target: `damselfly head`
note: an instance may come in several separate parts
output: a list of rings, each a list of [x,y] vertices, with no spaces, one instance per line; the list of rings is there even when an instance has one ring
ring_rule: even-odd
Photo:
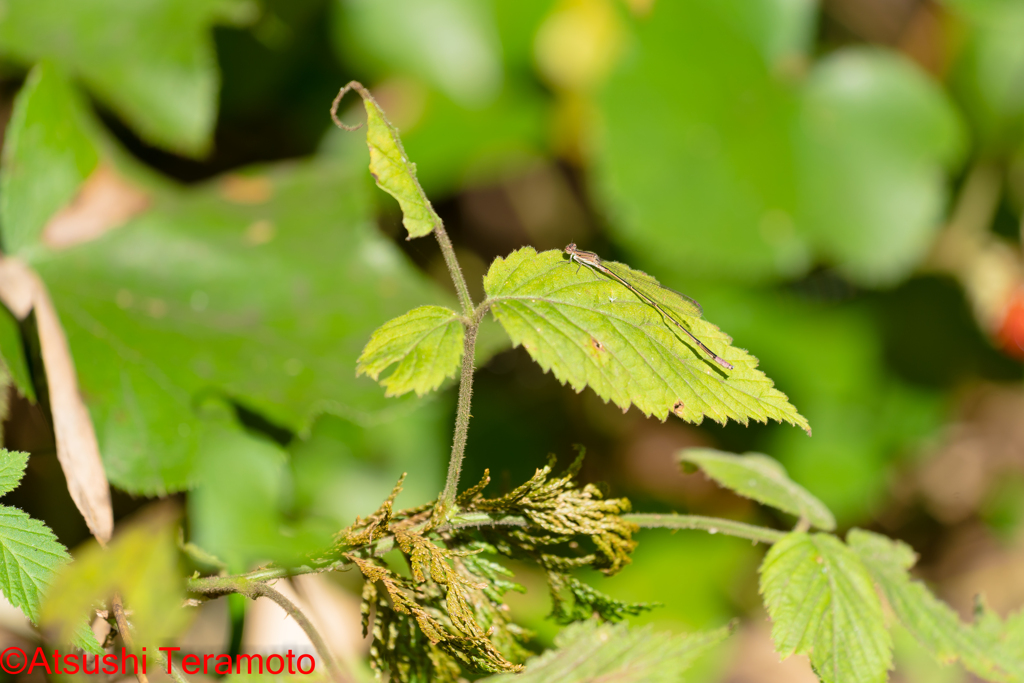
[[[575,243],[570,243],[570,244],[566,246],[564,250],[565,252],[570,254],[574,253],[578,251],[578,249]]]

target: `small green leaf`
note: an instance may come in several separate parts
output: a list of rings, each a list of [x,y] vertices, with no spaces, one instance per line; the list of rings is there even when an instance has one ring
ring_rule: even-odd
[[[174,539],[174,523],[167,507],[142,517],[122,529],[106,549],[92,541],[58,575],[44,597],[40,611],[40,623],[43,628],[54,631],[59,640],[66,642],[73,639],[78,630],[81,617],[90,613],[95,604],[106,602],[114,592],[120,593],[126,609],[131,611],[135,638],[139,644],[168,642],[187,621],[189,615],[180,608],[184,599],[183,582],[178,572],[177,548]]]
[[[381,372],[394,363],[399,363],[394,372],[380,382],[388,396],[399,396],[414,390],[419,397],[436,389],[448,378],[454,377],[458,370],[463,350],[464,328],[457,314],[448,308],[437,306],[421,306],[384,324],[373,333],[357,362],[357,375],[367,374],[377,381]]]
[[[13,507],[0,506],[0,589],[11,604],[19,608],[34,622],[38,621],[40,598],[53,579],[55,572],[68,561],[69,556],[50,529],[42,522]]]
[[[741,495],[807,520],[816,527],[828,531],[835,528],[834,516],[825,505],[804,488],[789,479],[784,467],[775,460],[763,454],[749,453],[741,456],[710,449],[688,449],[677,454],[679,461],[695,464],[719,484]]]
[[[16,451],[9,451],[5,449],[0,449],[0,496],[5,495],[16,488],[23,477],[29,454]]]
[[[814,669],[824,683],[880,683],[886,680],[892,661],[892,641],[886,629],[881,605],[869,575],[857,555],[832,535],[795,532],[771,547],[760,568],[760,590],[773,623],[772,634],[778,652],[784,659],[793,654],[808,654]]]
[[[664,297],[657,293],[657,280],[620,264],[609,264],[619,272],[646,284],[648,290],[707,346],[735,366],[733,370],[722,370],[693,346],[691,341],[654,309],[617,282],[568,261],[560,251],[537,252],[528,246],[493,262],[483,282],[494,314],[516,346],[522,345],[541,366],[578,392],[588,385],[600,396],[626,411],[632,403],[645,413],[664,420],[670,411],[685,420],[699,424],[705,416],[719,422],[777,419],[810,430],[806,421],[764,374],[756,369],[758,360],[745,351],[731,346],[731,339],[715,326],[694,315],[695,307],[681,309],[679,296],[665,289]]]
[[[868,531],[852,529],[847,536],[848,545],[860,558],[884,594],[893,611],[902,624],[938,661],[947,664],[960,660],[967,669],[989,680],[1024,680],[1024,661],[1017,661],[1015,670],[1007,668],[1008,662],[996,660],[996,645],[981,630],[962,622],[954,610],[934,596],[922,582],[912,579],[908,571],[916,562],[916,554],[908,545]]]
[[[5,306],[0,305],[0,358],[19,393],[34,403],[36,399],[35,388],[31,377],[19,324],[17,320]],[[2,180],[0,180],[0,189],[2,189]]]
[[[99,163],[99,153],[89,134],[81,100],[71,85],[56,66],[44,62],[32,70],[17,97],[3,147],[3,172],[0,176],[0,222],[2,226],[3,248],[7,254],[19,254],[34,246],[47,221],[73,198],[82,183]]]
[[[416,178],[416,165],[410,161],[402,145],[398,130],[388,120],[383,111],[369,92],[358,83],[354,82],[345,87],[356,89],[363,99],[367,115],[367,143],[370,155],[370,171],[378,186],[397,200],[403,213],[403,223],[409,234],[408,239],[429,235],[441,221]]]
[[[490,683],[598,683],[674,683],[680,680],[680,674],[691,665],[697,657],[726,638],[730,632],[728,628],[683,635],[655,632],[651,626],[632,628],[625,624],[613,624],[590,620],[566,627],[555,639],[555,649],[529,660],[523,673],[492,676],[483,680]]]

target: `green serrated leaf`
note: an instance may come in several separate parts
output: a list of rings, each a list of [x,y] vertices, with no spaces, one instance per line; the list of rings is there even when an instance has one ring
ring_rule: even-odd
[[[79,97],[61,71],[54,64],[42,63],[32,70],[17,97],[3,145],[3,172],[0,176],[0,222],[2,226],[3,248],[7,254],[21,254],[35,245],[47,221],[73,198],[82,183],[99,163],[99,153],[89,133]]]
[[[743,496],[808,520],[815,527],[828,531],[835,529],[835,519],[830,510],[808,491],[790,479],[782,465],[768,456],[757,453],[749,453],[742,456],[710,449],[688,449],[677,454],[678,460],[699,466],[707,475],[723,486]]]
[[[810,431],[807,422],[764,374],[756,369],[758,360],[745,351],[731,346],[731,339],[715,326],[694,315],[697,309],[673,292],[656,287],[657,280],[621,264],[609,263],[619,273],[643,283],[649,293],[717,354],[734,365],[733,370],[721,370],[697,350],[688,339],[654,309],[617,282],[568,261],[560,251],[537,252],[528,246],[493,262],[483,282],[493,312],[516,346],[522,345],[541,366],[578,391],[589,385],[598,395],[625,410],[633,404],[646,414],[665,419],[670,411],[685,420],[699,424],[705,416],[724,424],[729,418],[746,424],[749,419],[785,421]]]
[[[0,506],[0,589],[11,604],[19,608],[34,622],[38,621],[41,596],[53,580],[56,571],[68,561],[69,557],[64,547],[59,543],[51,530],[42,522],[13,507]]]
[[[832,535],[794,532],[771,547],[760,568],[760,590],[773,623],[772,634],[778,652],[784,659],[793,654],[806,654],[819,677],[826,683],[879,683],[885,681],[892,662],[892,640],[885,626],[881,604],[868,573],[856,554]]]
[[[367,115],[367,143],[370,154],[370,171],[378,186],[397,200],[403,213],[403,224],[407,229],[410,239],[430,234],[441,221],[421,187],[416,177],[416,166],[406,155],[397,129],[390,123],[377,103],[367,91],[360,86],[359,91],[362,96]]]
[[[24,474],[28,459],[28,454],[23,452],[0,449],[0,496],[5,495],[16,488],[19,484]]]
[[[109,546],[104,549],[92,541],[58,574],[44,597],[40,610],[40,626],[56,634],[57,639],[64,642],[72,641],[78,631],[81,617],[88,615],[96,604],[106,602],[114,592],[121,594],[126,609],[130,610],[135,639],[138,644],[169,642],[187,622],[189,616],[180,608],[184,599],[183,582],[178,572],[177,548],[174,539],[174,519],[167,507],[149,513],[122,528]]]
[[[999,661],[993,656],[996,650],[994,641],[972,625],[964,624],[953,609],[934,596],[922,582],[912,579],[908,570],[915,564],[917,557],[910,545],[870,532],[853,528],[847,536],[848,545],[860,558],[882,591],[894,613],[904,627],[939,661],[946,664],[959,660],[969,670],[989,680],[1024,680],[1024,661],[1011,662]]]
[[[38,623],[42,596],[54,580],[57,572],[70,558],[66,550],[53,533],[43,522],[32,518],[19,509],[0,505],[0,591],[11,604],[18,608],[34,623]],[[28,454],[0,448],[0,496],[8,493],[19,485],[27,464]],[[87,622],[80,619],[69,640],[74,646],[94,654],[103,653]]]
[[[464,328],[457,314],[448,308],[437,306],[421,306],[384,324],[374,332],[357,362],[357,376],[365,374],[378,381],[386,390],[386,396],[399,396],[412,391],[421,396],[438,388],[446,378],[453,378],[458,370],[463,351]],[[399,364],[386,379],[378,380],[379,374],[394,363]]]
[[[244,3],[231,0],[96,0],[68,3],[63,0],[7,0],[0,16],[0,53],[13,60],[29,64],[49,58],[82,79],[94,93],[136,129],[144,139],[180,153],[199,155],[208,150],[216,117],[219,76],[211,31],[213,23],[236,23],[244,18]]]
[[[691,665],[698,656],[726,638],[731,630],[726,628],[684,635],[656,632],[649,626],[639,628],[590,620],[566,627],[555,639],[556,648],[528,661],[523,673],[492,676],[485,679],[488,683],[610,683],[674,683],[680,680],[680,674]]]

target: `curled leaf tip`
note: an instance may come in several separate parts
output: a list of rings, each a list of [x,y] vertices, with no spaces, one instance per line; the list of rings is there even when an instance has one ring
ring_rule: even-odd
[[[368,98],[373,99],[368,91],[359,81],[353,80],[342,87],[332,102],[330,110],[331,117],[336,126],[347,131],[355,131],[361,128],[363,124],[349,125],[342,122],[337,115],[338,109],[343,98],[351,90],[356,90],[364,99]]]

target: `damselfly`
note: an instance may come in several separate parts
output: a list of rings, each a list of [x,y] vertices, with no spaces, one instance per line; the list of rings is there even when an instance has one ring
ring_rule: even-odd
[[[714,353],[650,295],[642,291],[642,287],[655,286],[675,299],[672,304],[674,308],[680,308],[695,317],[700,317],[702,311],[698,303],[692,299],[662,286],[653,279],[638,279],[636,283],[631,283],[628,279],[636,276],[619,274],[605,263],[596,253],[578,249],[574,242],[563,249],[572,261],[609,276],[628,289],[641,300],[656,310],[665,318],[670,321],[689,337],[711,360],[726,369],[733,369],[733,365]]]

